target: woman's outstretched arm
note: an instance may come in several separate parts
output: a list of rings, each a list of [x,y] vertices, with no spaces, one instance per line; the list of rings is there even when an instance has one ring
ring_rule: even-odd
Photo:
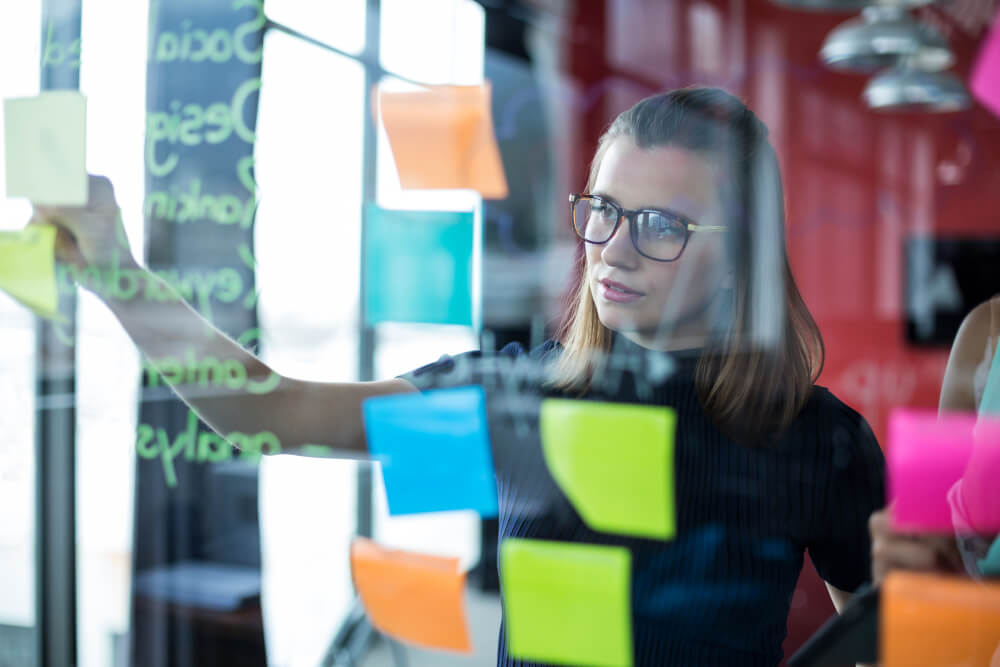
[[[307,444],[327,445],[346,457],[366,454],[361,405],[370,396],[416,391],[408,381],[397,379],[376,382],[332,383],[304,381],[280,375],[190,307],[170,285],[138,264],[130,251],[120,219],[120,212],[109,179],[91,176],[88,205],[81,207],[36,207],[32,224],[54,224],[59,230],[56,253],[59,260],[75,267],[79,275],[87,275],[88,270],[105,271],[112,266],[129,271],[138,283],[135,294],[157,293],[157,300],[140,298],[122,299],[105,290],[97,295],[107,304],[146,359],[189,407],[221,435],[270,431],[281,441],[282,451],[294,453]],[[224,383],[205,381],[212,368],[235,365],[243,369],[246,379],[233,389]],[[190,372],[192,362],[200,371]]]

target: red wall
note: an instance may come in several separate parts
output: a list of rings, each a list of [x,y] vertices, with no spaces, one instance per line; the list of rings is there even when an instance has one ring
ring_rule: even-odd
[[[903,241],[911,233],[973,236],[1000,235],[1000,121],[979,105],[966,112],[947,114],[882,114],[867,110],[860,98],[867,77],[830,72],[819,64],[817,54],[825,36],[851,14],[819,14],[783,9],[765,0],[695,2],[691,0],[587,0],[577,2],[565,31],[564,52],[568,71],[579,91],[574,143],[581,148],[568,179],[582,188],[589,157],[599,135],[614,115],[647,94],[696,83],[721,86],[745,100],[768,125],[782,163],[787,201],[787,240],[792,266],[805,299],[823,331],[828,359],[820,381],[869,420],[883,446],[887,413],[898,405],[935,407],[948,350],[912,348],[903,341]],[[948,15],[937,9],[922,9],[918,14],[945,29],[959,60],[954,70],[966,81],[979,41],[983,38],[992,0],[953,0]],[[786,656],[833,611],[822,585],[808,564],[792,607]]]

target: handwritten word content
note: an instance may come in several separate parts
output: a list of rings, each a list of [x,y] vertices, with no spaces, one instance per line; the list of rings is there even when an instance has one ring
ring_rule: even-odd
[[[164,357],[154,361],[148,360],[143,361],[143,370],[146,380],[146,387],[160,387],[161,379],[173,386],[185,384],[245,391],[255,394],[264,394],[273,391],[280,382],[280,376],[272,370],[266,378],[261,380],[250,377],[244,365],[236,360],[220,360],[210,356],[196,358],[193,350],[188,349],[183,360],[173,357]]]

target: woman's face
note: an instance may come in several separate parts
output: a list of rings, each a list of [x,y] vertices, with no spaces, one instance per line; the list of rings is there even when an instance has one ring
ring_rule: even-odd
[[[691,232],[686,248],[678,260],[660,263],[640,255],[632,243],[627,221],[623,220],[615,235],[605,244],[586,244],[587,280],[601,323],[640,345],[653,349],[676,349],[703,345],[709,326],[709,304],[725,281],[731,281],[732,270],[725,247],[725,232]],[[655,208],[678,212],[697,225],[724,225],[717,176],[710,162],[699,153],[674,146],[639,148],[630,137],[618,137],[608,146],[599,166],[592,192],[610,199],[626,209]],[[619,284],[626,292],[614,291],[607,285],[608,281]]]

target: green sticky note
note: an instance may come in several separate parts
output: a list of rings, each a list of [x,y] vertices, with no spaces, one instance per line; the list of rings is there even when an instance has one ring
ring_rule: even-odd
[[[520,539],[507,539],[501,544],[500,571],[504,602],[504,614],[509,653],[516,658],[562,664],[632,667],[631,580],[631,556],[628,548]]]
[[[86,98],[77,91],[60,90],[45,92],[35,97],[6,99],[4,103],[6,174],[7,196],[12,197],[25,197],[35,204],[50,205],[79,206],[86,204],[88,197],[88,182],[85,159],[86,113]]]
[[[410,211],[382,209],[369,204],[366,216],[365,251],[366,263],[365,297],[367,322],[406,322],[469,325],[473,325],[472,290],[472,267],[474,236],[474,217],[472,212]]]
[[[672,539],[676,531],[674,492],[674,441],[676,418],[674,411],[667,407],[561,399],[545,399],[540,406],[540,433],[545,460],[553,477],[586,524],[594,530],[655,539]]]
[[[40,316],[51,319],[61,317],[58,312],[58,295],[55,271],[55,257],[54,252],[57,230],[49,225],[32,225],[19,232],[0,232],[0,288],[5,291]]]

